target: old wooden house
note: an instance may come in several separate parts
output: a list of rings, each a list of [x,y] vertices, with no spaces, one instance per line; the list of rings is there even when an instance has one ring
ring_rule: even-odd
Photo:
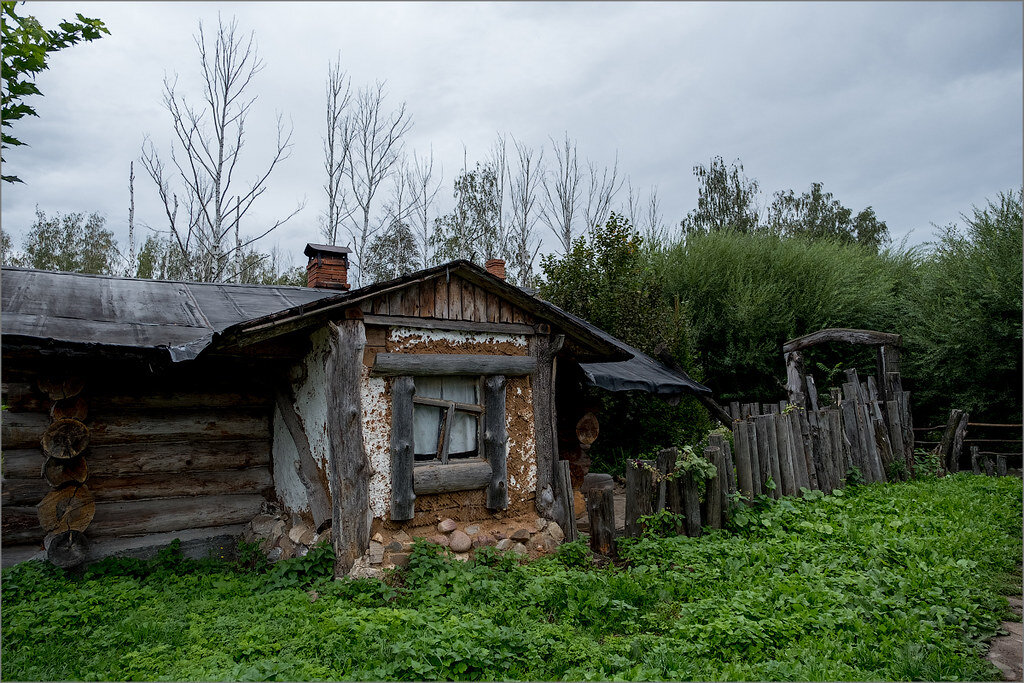
[[[352,567],[378,543],[449,518],[461,523],[522,524],[525,518],[571,524],[572,492],[587,468],[574,429],[585,412],[582,386],[651,391],[667,396],[708,391],[685,375],[670,370],[591,325],[504,281],[504,263],[493,259],[486,270],[461,260],[356,290],[347,285],[348,249],[314,244],[307,245],[309,287],[183,283],[5,268],[2,275],[3,422],[2,563],[43,556],[68,565],[117,553],[142,553],[177,538],[196,547],[238,537],[258,520],[305,548],[330,533],[342,570]],[[571,476],[562,462],[575,461]]]

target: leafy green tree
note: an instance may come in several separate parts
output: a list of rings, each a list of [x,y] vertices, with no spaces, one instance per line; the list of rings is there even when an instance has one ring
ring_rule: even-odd
[[[807,192],[797,195],[791,190],[777,192],[768,211],[767,226],[776,233],[789,237],[798,237],[815,240],[829,239],[843,243],[857,243],[876,250],[888,243],[890,239],[886,224],[878,219],[870,206],[854,216],[852,210],[844,206],[829,192],[824,192],[822,183],[815,181]]]
[[[57,29],[47,30],[31,15],[20,16],[16,10],[16,1],[3,0],[0,15],[2,22],[2,114],[2,143],[0,147],[4,149],[26,144],[10,132],[15,122],[25,116],[39,116],[33,106],[23,101],[29,96],[42,94],[35,83],[37,75],[48,68],[47,60],[50,54],[81,42],[95,40],[110,32],[101,20],[86,18],[81,13],[76,14],[77,21],[61,21]],[[12,183],[21,181],[16,175],[3,175],[1,180]]]
[[[462,172],[455,180],[453,196],[457,202],[452,212],[436,219],[434,233],[430,239],[435,252],[435,259],[442,262],[447,260],[464,259],[480,264],[488,258],[504,256],[507,239],[500,229],[501,204],[498,196],[499,178],[492,164],[477,164],[475,169]]]
[[[904,335],[906,350],[905,370],[916,379],[915,401],[931,419],[942,419],[952,407],[967,409],[973,416],[1019,422],[1022,408],[1021,316],[1022,302],[1022,190],[1002,193],[981,208],[974,207],[970,215],[963,214],[964,228],[951,225],[941,231],[921,269],[921,285],[909,291],[909,317]]]
[[[6,266],[11,265],[15,265],[13,251],[12,242],[9,235],[4,231],[0,230],[0,265]]]
[[[745,176],[742,163],[737,160],[727,167],[721,156],[715,156],[708,166],[697,165],[692,169],[698,181],[698,198],[697,207],[689,212],[680,225],[685,235],[707,234],[728,228],[740,233],[754,232],[758,229],[760,220],[760,209],[757,202],[760,192],[758,182]]]
[[[667,295],[664,276],[653,267],[652,251],[657,247],[649,247],[626,218],[613,212],[603,226],[597,226],[572,242],[570,250],[563,256],[546,255],[542,259],[543,280],[540,285],[541,297],[603,329],[642,351],[652,353],[663,344],[682,367],[699,380],[700,373],[694,362],[685,305]],[[602,391],[595,397],[603,403],[602,437],[591,452],[596,467],[618,468],[625,453],[635,455],[636,451],[696,440],[708,426],[707,414],[690,398],[674,406],[643,393],[611,394]]]
[[[367,262],[364,267],[364,273],[368,279],[367,283],[389,280],[411,273],[416,269],[419,249],[409,224],[403,221],[393,220],[386,231],[373,239],[367,252]]]
[[[26,237],[24,255],[17,264],[37,269],[100,274],[114,274],[121,260],[113,233],[105,228],[105,218],[95,212],[87,216],[82,213],[56,214],[50,218],[37,207],[35,223],[31,227]]]

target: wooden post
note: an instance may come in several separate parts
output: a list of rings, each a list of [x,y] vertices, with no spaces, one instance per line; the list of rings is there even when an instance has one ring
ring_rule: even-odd
[[[967,414],[959,409],[952,409],[939,446],[939,454],[946,470],[952,473],[959,471],[959,457],[962,446],[967,420]]]
[[[979,459],[979,450],[978,446],[973,445],[970,447],[971,459],[971,465],[973,474],[977,475],[981,475],[981,465]]]
[[[760,463],[760,451],[762,447],[757,437],[756,428],[756,416],[747,422],[746,425],[750,447],[750,456],[751,478],[752,492],[754,496],[762,494],[762,481],[760,477],[761,470]]]
[[[786,386],[789,403],[802,407],[806,407],[806,395],[804,389],[805,383],[804,376],[805,376],[803,359],[800,351],[794,351],[784,354],[787,377],[787,382]]]
[[[314,524],[318,530],[329,520],[333,520],[333,515],[330,494],[325,485],[322,473],[313,457],[308,438],[300,418],[295,408],[295,397],[289,381],[284,378],[274,395],[277,409],[296,448],[298,459],[296,466],[299,477],[306,491]]]
[[[734,422],[734,431],[737,489],[748,502],[752,499],[752,475],[750,459],[750,444],[747,421],[740,421]]]
[[[700,487],[700,483],[693,472],[684,472],[681,478],[682,484],[684,509],[685,509],[687,535],[690,537],[699,537],[701,534],[701,515],[699,495]]]
[[[555,415],[554,378],[554,359],[564,342],[564,335],[553,336],[539,334],[530,336],[530,355],[537,358],[536,369],[531,377],[534,418],[535,449],[537,461],[537,481],[535,499],[535,506],[539,515],[546,518],[555,520],[564,519],[564,511],[559,510],[556,517],[554,482],[554,463],[558,461],[558,450],[556,426],[553,416]]]
[[[626,467],[625,534],[630,537],[638,537],[641,533],[639,518],[653,514],[652,498],[653,474],[649,468],[653,469],[655,462],[648,460],[629,460]]]
[[[818,416],[818,438],[816,442],[816,455],[819,459],[818,478],[820,490],[826,493],[831,493],[837,486],[837,481],[834,462],[835,445],[833,439],[831,426],[827,409]]]
[[[579,538],[578,529],[574,512],[573,490],[571,482],[570,463],[566,460],[560,460],[556,463],[555,480],[555,488],[558,498],[562,503],[562,507],[568,512],[558,523],[563,530],[566,542],[573,542]],[[507,488],[506,490],[506,508],[507,506]]]
[[[594,553],[610,557],[615,554],[614,542],[615,530],[614,501],[613,483],[610,479],[599,483],[586,491],[586,503],[590,528],[589,544]]]
[[[486,492],[486,507],[491,510],[504,510],[508,508],[507,467],[507,455],[508,449],[506,425],[506,378],[501,375],[492,375],[484,379],[484,455],[492,470],[492,477]],[[573,512],[571,484],[568,491],[560,491],[563,498],[568,495],[567,514],[559,522],[568,537],[568,526],[575,526],[575,516]]]
[[[997,475],[1002,477],[1007,476],[1007,456],[1004,454],[996,454],[996,471]]]
[[[734,421],[741,418],[740,413],[740,404],[736,401],[732,401],[729,405],[729,410],[730,414]]]
[[[843,430],[842,419],[842,413],[838,407],[827,411],[833,446],[832,452],[834,477],[833,486],[841,489],[844,485],[845,474],[851,465],[850,447]]]
[[[722,528],[723,518],[722,514],[724,503],[721,495],[720,482],[725,475],[723,463],[723,455],[720,448],[709,446],[705,451],[705,458],[715,465],[717,474],[706,482],[705,491],[705,498],[707,502],[707,513],[705,517],[708,524],[715,529]]]
[[[723,525],[728,517],[729,509],[729,494],[735,491],[735,476],[733,472],[733,464],[728,442],[722,435],[713,434],[709,438],[709,446],[720,450],[721,466],[717,480],[721,500],[722,520]]]
[[[809,433],[805,436],[801,423],[801,417],[805,411],[798,410],[790,412],[788,416],[792,440],[797,454],[801,461],[807,477],[808,488],[814,490],[820,490],[817,471],[812,450],[809,448],[810,444]]]
[[[757,477],[760,484],[761,493],[777,497],[778,484],[775,480],[776,489],[772,493],[766,486],[769,478],[774,478],[774,468],[772,464],[777,460],[774,453],[773,442],[769,440],[769,433],[767,425],[773,418],[769,415],[761,415],[754,419],[755,430],[757,437],[758,463],[759,469]]]
[[[415,499],[414,484],[414,449],[413,416],[414,410],[413,397],[415,389],[413,378],[409,376],[395,377],[391,382],[392,405],[391,444],[391,500],[390,519],[397,521],[413,520]]]
[[[993,461],[992,454],[988,453],[984,453],[984,464],[985,474],[990,477],[994,475],[995,470]]]
[[[772,426],[775,430],[777,447],[780,469],[782,496],[792,496],[797,494],[799,490],[799,481],[790,445],[790,435],[788,430],[780,428],[780,424],[773,418]]]
[[[668,495],[668,491],[670,482],[666,480],[666,477],[674,468],[678,452],[676,448],[662,449],[658,454],[656,462],[659,476],[657,491],[657,502],[655,508],[656,513],[666,509]],[[673,510],[675,513],[679,510]]]
[[[777,441],[776,426],[774,417],[770,415],[757,417],[758,431],[764,433],[764,455],[768,468],[767,472],[773,480],[775,487],[769,494],[776,500],[782,496],[782,479]]]
[[[347,575],[357,558],[363,555],[369,546],[371,514],[369,504],[369,483],[371,468],[364,450],[360,385],[362,375],[365,334],[361,311],[351,309],[345,313],[358,317],[343,320],[340,324],[330,323],[333,332],[327,370],[328,384],[327,416],[329,449],[328,454],[333,504],[332,541],[335,553],[335,576]]]
[[[889,440],[893,455],[894,460],[901,462],[904,468],[903,480],[907,479],[911,470],[911,465],[909,459],[906,454],[903,439],[903,431],[900,419],[899,401],[892,400],[886,401],[886,410],[885,414],[887,419]]]

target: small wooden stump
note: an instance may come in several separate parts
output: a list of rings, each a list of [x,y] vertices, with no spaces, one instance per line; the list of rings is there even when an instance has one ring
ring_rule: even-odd
[[[630,537],[639,537],[641,532],[639,521],[640,517],[652,515],[654,511],[652,503],[653,475],[652,471],[654,463],[648,460],[635,461],[631,460],[626,463],[626,485],[625,534]]]
[[[970,449],[971,455],[971,462],[972,470],[973,474],[977,475],[981,475],[981,465],[979,457],[979,450],[978,446],[974,446],[972,445]]]
[[[684,508],[684,513],[686,517],[686,523],[687,535],[690,537],[699,537],[701,534],[701,509],[699,497],[699,483],[693,472],[684,472],[681,479],[682,485]]]
[[[612,480],[609,476],[608,480],[603,480],[592,482],[590,487],[584,490],[590,528],[589,546],[596,553],[607,556],[613,556],[615,551],[614,546],[615,527],[614,508],[614,493]]]
[[[1002,454],[996,456],[996,472],[998,476],[1007,476],[1007,456]]]

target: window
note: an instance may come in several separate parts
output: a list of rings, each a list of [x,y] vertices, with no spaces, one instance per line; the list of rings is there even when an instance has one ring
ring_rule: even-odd
[[[479,399],[481,382],[476,377],[416,377],[413,401],[414,463],[448,463],[450,459],[476,458],[481,456],[480,435],[480,418],[484,410]]]

